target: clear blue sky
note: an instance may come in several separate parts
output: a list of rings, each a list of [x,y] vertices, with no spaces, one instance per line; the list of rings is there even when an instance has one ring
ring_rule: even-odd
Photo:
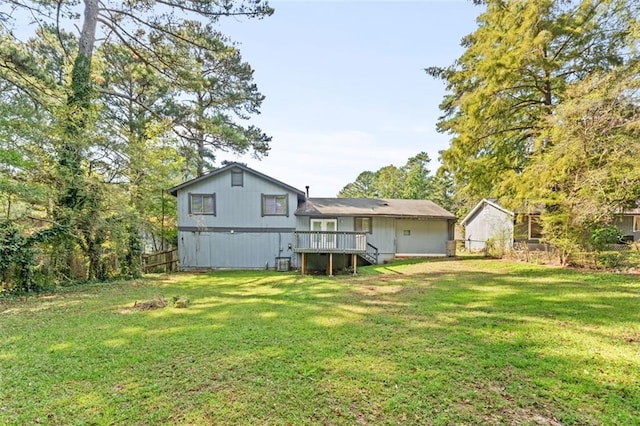
[[[245,162],[248,166],[303,190],[307,184],[313,197],[332,197],[363,170],[374,171],[390,163],[400,167],[411,156],[426,150],[432,159],[432,168],[437,168],[438,152],[448,146],[449,137],[434,131],[440,113],[438,106],[445,92],[443,82],[432,79],[424,71],[424,67],[451,65],[461,54],[460,39],[476,29],[475,19],[482,9],[469,0],[413,1],[271,1],[275,14],[262,20],[223,21],[221,31],[239,43],[244,58],[255,70],[254,80],[266,98],[260,115],[251,121],[273,137],[270,154],[261,161],[252,158],[222,155],[218,158]]]

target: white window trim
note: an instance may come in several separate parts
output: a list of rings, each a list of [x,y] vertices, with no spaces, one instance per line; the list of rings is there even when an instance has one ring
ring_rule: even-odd
[[[633,218],[633,232],[640,232],[640,216],[636,215],[634,215]]]

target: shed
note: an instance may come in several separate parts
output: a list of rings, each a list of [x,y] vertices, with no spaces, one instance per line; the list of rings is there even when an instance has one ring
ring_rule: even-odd
[[[465,229],[465,248],[472,251],[485,249],[489,240],[495,244],[504,249],[512,248],[514,239],[514,212],[506,209],[499,205],[495,200],[483,199],[466,215],[461,222]]]

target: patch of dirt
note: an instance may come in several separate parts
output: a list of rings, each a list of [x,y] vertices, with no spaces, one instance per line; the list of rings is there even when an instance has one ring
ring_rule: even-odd
[[[124,313],[128,313],[134,311],[145,311],[159,309],[164,308],[168,306],[168,302],[163,296],[159,296],[154,299],[138,302],[139,301],[134,302],[133,307],[123,309],[119,312]]]

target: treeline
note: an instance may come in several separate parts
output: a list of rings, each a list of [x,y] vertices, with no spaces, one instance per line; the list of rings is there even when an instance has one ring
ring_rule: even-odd
[[[381,168],[375,172],[365,171],[359,174],[354,182],[348,184],[340,190],[337,197],[346,198],[378,198],[401,199],[429,199],[441,205],[446,209],[454,209],[453,182],[449,174],[444,171],[440,171],[433,176],[429,169],[430,158],[426,152],[420,152],[416,156],[409,158],[405,165],[398,167],[392,164]]]
[[[640,3],[636,0],[475,0],[483,9],[477,20],[478,28],[461,41],[465,52],[449,67],[434,67],[427,69],[428,74],[444,81],[449,92],[440,105],[443,115],[438,124],[438,130],[451,135],[451,146],[442,153],[442,170],[452,175],[457,203],[467,209],[483,198],[497,198],[505,206],[520,210],[533,206],[544,206],[542,217],[544,239],[560,251],[564,261],[589,244],[594,232],[611,224],[615,214],[636,205],[640,199],[640,63],[639,59],[640,35]]]
[[[176,244],[175,199],[166,195],[166,188],[211,169],[218,151],[251,152],[259,157],[268,153],[270,138],[247,121],[258,112],[264,98],[253,81],[253,69],[243,60],[237,47],[214,27],[218,19],[227,16],[263,17],[273,13],[269,5],[257,0],[208,2],[180,1],[158,4],[146,1],[112,2],[83,1],[81,15],[76,2],[23,1],[4,2],[0,18],[0,291],[27,291],[65,282],[141,275],[140,255],[145,244],[156,250]],[[76,26],[82,29],[78,36],[68,29]],[[26,28],[35,28],[30,34],[20,38]]]

